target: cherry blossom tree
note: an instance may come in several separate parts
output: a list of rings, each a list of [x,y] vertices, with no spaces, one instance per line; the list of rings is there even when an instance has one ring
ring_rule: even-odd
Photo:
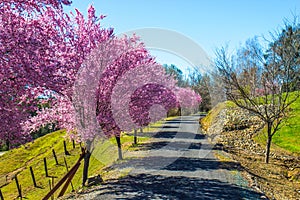
[[[0,17],[1,24],[0,31],[0,52],[1,56],[0,63],[0,111],[0,118],[3,123],[0,129],[0,140],[4,140],[7,144],[21,144],[31,139],[30,135],[22,129],[22,122],[26,121],[37,109],[40,102],[36,99],[46,88],[69,97],[71,96],[72,87],[78,70],[85,57],[94,46],[99,42],[107,40],[112,35],[112,30],[101,29],[93,7],[90,7],[88,11],[88,17],[87,21],[77,9],[75,14],[68,15],[63,12],[62,5],[68,5],[71,3],[67,0],[62,1],[52,0],[24,1],[17,0],[5,0],[0,3],[1,16]],[[104,17],[100,15],[100,20]]]
[[[153,59],[142,44],[137,37],[126,37],[120,38],[112,38],[109,40],[101,43],[88,55],[79,72],[75,84],[72,99],[65,95],[59,94],[51,108],[46,108],[39,112],[38,115],[30,119],[26,125],[28,131],[50,122],[56,122],[62,128],[67,128],[68,132],[71,133],[77,132],[70,135],[85,142],[87,150],[85,159],[83,184],[86,183],[89,161],[92,151],[92,143],[95,137],[108,137],[115,136],[118,143],[120,159],[122,157],[120,136],[121,130],[114,120],[111,108],[111,95],[115,85],[122,76],[127,71],[141,65],[145,65],[149,67],[154,63]],[[101,130],[99,129],[100,124]]]
[[[202,99],[200,95],[190,88],[189,87],[185,88],[178,87],[175,91],[175,93],[179,102],[180,107],[186,114],[194,112],[202,101]]]
[[[36,108],[36,103],[34,100],[38,88],[33,88],[31,79],[36,79],[35,75],[38,75],[37,66],[47,60],[49,52],[46,53],[47,47],[45,38],[43,26],[39,21],[38,16],[44,14],[39,14],[45,5],[51,9],[60,9],[62,5],[56,1],[38,1],[34,2],[20,1],[7,1],[1,1],[0,9],[1,13],[0,20],[1,20],[0,35],[0,52],[1,56],[0,65],[0,105],[2,126],[0,128],[0,139],[4,141],[9,149],[11,145],[16,145],[30,140],[30,136],[21,131],[21,127],[20,123],[27,118],[30,112]],[[45,54],[44,60],[38,50],[44,50],[41,53]],[[44,62],[45,65],[50,65],[50,62]]]
[[[153,58],[136,36],[119,38],[113,37],[110,29],[101,29],[100,24],[97,20],[104,17],[97,18],[93,6],[88,9],[88,20],[84,19],[83,15],[77,10],[75,15],[65,15],[59,5],[45,6],[38,11],[33,10],[40,8],[33,6],[32,11],[32,16],[25,16],[16,10],[9,12],[21,19],[23,23],[10,22],[6,25],[13,30],[9,33],[0,32],[3,36],[1,43],[5,43],[11,40],[19,41],[18,45],[14,43],[2,47],[1,52],[4,56],[1,62],[1,81],[7,83],[7,86],[17,83],[15,88],[10,91],[2,87],[0,91],[4,94],[2,98],[6,98],[1,108],[8,110],[8,114],[0,116],[4,118],[10,114],[19,120],[17,129],[10,132],[14,133],[25,133],[29,137],[29,132],[49,123],[55,123],[61,128],[66,128],[70,136],[86,142],[87,152],[84,165],[83,180],[83,185],[87,179],[89,160],[92,150],[92,142],[96,136],[103,137],[115,136],[119,149],[119,158],[122,158],[120,135],[122,130],[126,130],[132,126],[118,122],[120,118],[116,117],[116,113],[121,113],[122,120],[143,126],[149,122],[148,110],[157,104],[161,104],[166,110],[178,104],[173,91],[175,85],[174,81],[165,75],[163,68],[155,62]],[[54,98],[49,99],[51,106],[37,111],[37,104],[42,102],[37,100],[37,96],[46,89],[54,92]],[[137,101],[138,107],[134,105],[135,94],[141,94],[146,99]],[[121,85],[126,85],[127,91],[121,88],[121,92],[116,89]],[[26,121],[33,111],[37,114]],[[124,84],[133,78],[136,79],[130,84]],[[14,31],[18,33],[24,31],[18,35],[13,35]],[[124,112],[122,108],[132,110]],[[14,105],[9,110],[8,105]],[[8,126],[12,127],[11,120]],[[20,6],[26,3],[21,2]],[[7,80],[14,80],[8,83]],[[18,2],[14,4],[19,6]]]
[[[163,98],[166,100],[170,100],[170,105],[174,105],[176,98],[170,98],[171,92],[167,93],[162,90],[163,89],[171,91],[175,88],[175,80],[168,75],[166,75],[162,66],[156,63],[150,62],[146,65],[140,65],[126,72],[118,81],[113,90],[111,101],[113,117],[120,130],[128,132],[134,130],[135,135],[134,139],[134,143],[136,143],[136,130],[146,125],[150,122],[150,118],[140,112],[142,107],[146,107],[154,111],[152,106],[163,103],[159,101],[159,98]],[[156,121],[166,116],[166,112],[162,105],[161,110],[157,109],[151,116],[152,121]],[[147,123],[145,122],[146,118],[149,119]]]
[[[134,36],[135,37],[130,38],[124,37],[122,40],[124,44],[125,50],[123,54],[117,59],[115,61],[112,65],[107,67],[103,73],[99,83],[99,87],[97,95],[97,107],[96,112],[97,118],[101,127],[105,134],[111,136],[115,136],[118,146],[118,151],[119,159],[122,159],[122,155],[121,146],[120,136],[122,129],[116,122],[114,117],[115,107],[112,107],[112,100],[121,99],[125,99],[126,95],[128,95],[128,91],[124,90],[116,96],[112,98],[112,95],[116,85],[122,78],[126,73],[140,66],[148,66],[143,68],[144,72],[151,69],[155,63],[154,59],[150,55],[138,38]],[[128,87],[133,87],[133,84],[129,84]],[[122,107],[126,104],[118,104]],[[123,118],[123,120],[129,120],[129,118]],[[129,112],[118,112],[123,114]],[[144,78],[148,78],[147,77],[144,73]]]
[[[151,122],[155,122],[160,120],[164,118],[170,109],[179,107],[176,97],[174,93],[171,89],[167,88],[163,85],[150,83],[143,86],[137,89],[131,96],[131,100],[129,105],[130,107],[129,112],[131,117],[137,126],[140,127],[147,126]],[[134,144],[137,144],[136,127],[134,133]]]

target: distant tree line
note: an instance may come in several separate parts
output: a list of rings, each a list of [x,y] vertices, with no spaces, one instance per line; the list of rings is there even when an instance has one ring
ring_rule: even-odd
[[[299,85],[300,47],[300,23],[295,23],[291,24],[287,23],[281,30],[271,35],[271,40],[267,41],[266,47],[263,46],[257,37],[247,40],[244,46],[236,50],[231,56],[226,48],[221,48],[217,50],[215,64],[217,72],[220,76],[219,80],[221,84],[225,95],[227,99],[233,102],[239,107],[249,111],[255,114],[265,123],[267,130],[266,152],[265,161],[268,164],[272,138],[282,126],[288,114],[291,104],[295,102],[299,97]]]
[[[204,73],[194,70],[189,74],[187,78],[183,78],[183,72],[174,65],[165,65],[166,72],[173,75],[178,82],[178,85],[191,87],[195,91],[202,96],[202,102],[199,106],[199,111],[207,112],[218,103],[227,100],[234,102],[239,107],[245,109],[255,114],[265,123],[267,131],[266,151],[265,162],[268,163],[272,138],[283,125],[290,108],[290,105],[296,101],[300,95],[300,33],[300,25],[296,18],[293,23],[287,23],[278,31],[270,34],[270,40],[263,37],[255,37],[247,40],[244,45],[235,50],[233,54],[229,54],[228,47],[222,47],[216,50],[215,60],[213,60],[214,68],[210,71]]]

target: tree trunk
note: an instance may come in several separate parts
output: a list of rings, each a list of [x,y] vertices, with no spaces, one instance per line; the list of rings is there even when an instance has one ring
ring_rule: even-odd
[[[120,136],[115,136],[118,148],[118,159],[121,160],[123,159],[122,153],[121,144]]]
[[[137,144],[137,129],[134,129],[134,144]]]
[[[140,133],[143,133],[143,128],[140,128]]]
[[[85,186],[85,184],[88,178],[88,173],[89,163],[91,155],[91,149],[92,141],[89,141],[89,139],[86,143],[86,153],[84,157],[84,166],[83,171],[82,182],[82,186]]]
[[[10,143],[8,139],[6,141],[6,146],[7,150],[10,150]]]
[[[272,124],[270,121],[267,125],[268,132],[267,133],[268,137],[267,138],[266,150],[265,159],[265,163],[269,163],[270,150],[272,138],[272,133],[271,135],[272,128]]]

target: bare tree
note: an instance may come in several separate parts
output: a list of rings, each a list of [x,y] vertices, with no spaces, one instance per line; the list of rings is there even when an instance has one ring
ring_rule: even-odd
[[[226,101],[226,93],[222,79],[221,74],[219,71],[215,70],[210,72],[211,78],[211,83],[209,88],[211,99],[211,104],[212,106],[216,106],[218,103]]]
[[[247,41],[245,47],[240,49],[235,55],[229,56],[225,48],[217,49],[217,57],[215,62],[222,79],[226,93],[227,99],[232,101],[239,107],[247,110],[257,115],[267,125],[267,134],[265,162],[269,163],[270,148],[273,136],[280,128],[289,111],[289,107],[299,96],[299,69],[300,59],[299,55],[300,49],[300,34],[299,23],[295,26],[286,26],[281,32],[276,34],[273,41],[269,45],[268,49],[264,50],[259,44],[257,39]]]
[[[203,112],[207,112],[212,108],[211,103],[211,99],[210,92],[209,87],[210,89],[210,85],[211,79],[210,81],[210,76],[206,73],[202,75],[198,70],[195,70],[189,74],[189,83],[191,88],[201,96],[202,100],[201,104],[199,106],[199,111]]]

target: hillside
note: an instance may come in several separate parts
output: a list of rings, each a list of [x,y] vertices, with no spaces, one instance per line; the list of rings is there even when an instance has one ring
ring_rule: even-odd
[[[275,145],[275,147],[283,149],[293,153],[300,154],[300,142],[299,144],[300,138],[300,99],[298,98],[296,102],[293,103],[290,107],[290,111],[288,117],[279,131],[275,134],[273,138],[273,142]],[[265,144],[265,140],[264,134],[259,134],[255,139],[256,141],[260,143]],[[263,130],[262,133],[266,131],[267,130]]]
[[[69,168],[73,166],[78,159],[81,152],[80,144],[75,144],[75,148],[73,148],[73,143],[65,138],[65,131],[61,130],[46,135],[16,149],[11,150],[0,157],[0,188],[5,199],[17,199],[18,193],[14,177],[16,174],[22,189],[22,196],[28,199],[40,199],[50,190],[49,183],[54,176],[54,183],[57,183],[66,173],[66,168],[64,162],[64,157],[65,157]],[[90,165],[89,172],[90,176],[100,174],[102,179],[104,180],[109,176],[116,176],[115,172],[105,171],[105,167],[111,164],[117,160],[117,150],[114,138],[108,140],[102,144],[96,145],[90,161]],[[72,184],[75,190],[81,187],[81,182],[83,163],[73,179]],[[121,138],[124,151],[128,150],[132,145],[133,137],[125,134]],[[34,187],[29,168],[31,166],[32,166],[38,187]],[[44,158],[47,158],[47,164],[49,177],[46,177],[44,167]],[[71,155],[65,155],[63,143],[64,139],[66,142],[68,151]],[[53,148],[55,150],[59,165],[56,165],[52,150]],[[148,139],[139,137],[139,141],[141,142]],[[70,185],[66,193],[70,192],[72,189]]]
[[[264,164],[265,142],[265,130],[264,125],[258,117],[248,112],[236,107],[233,103],[229,102],[220,103],[211,110],[206,117],[201,120],[202,127],[210,138],[212,142],[225,151],[230,153],[231,158],[239,162],[248,171],[250,179],[253,185],[260,188],[264,192],[271,198],[280,199],[300,199],[300,146],[299,142],[300,138],[299,128],[300,104],[300,98],[291,107],[288,117],[279,132],[275,134],[271,150],[271,160],[270,164]]]
[[[29,199],[39,199],[43,196],[50,190],[49,185],[49,181],[52,181],[52,176],[55,177],[53,182],[57,182],[66,173],[66,169],[63,158],[65,157],[69,167],[73,166],[79,157],[80,153],[80,145],[77,143],[73,149],[73,143],[65,139],[65,131],[56,131],[40,138],[39,138],[32,142],[12,150],[0,157],[0,180],[1,190],[5,199],[15,199],[18,195],[17,188],[14,180],[13,179],[16,174],[22,189],[22,195]],[[97,172],[100,169],[105,165],[93,158],[92,158],[90,174]],[[75,189],[80,186],[80,176],[82,172],[82,167],[80,167],[72,182]],[[34,188],[29,168],[32,165],[38,188]],[[48,172],[50,177],[46,177],[44,169],[44,158],[47,159]],[[70,155],[66,156],[64,150],[63,141],[66,140],[67,149]],[[52,149],[55,150],[59,165],[56,165],[55,160],[53,156]],[[69,188],[67,192],[71,192],[71,188]]]
[[[68,139],[64,130],[60,130],[48,134],[18,148],[11,150],[0,157],[0,189],[5,199],[16,199],[18,195],[18,192],[14,178],[16,174],[21,188],[23,198],[30,199],[41,199],[50,191],[49,183],[54,179],[54,184],[58,182],[67,172],[64,162],[64,158],[66,159],[69,169],[75,164],[78,159],[81,152],[81,144],[75,143],[75,148],[73,148],[73,142]],[[92,177],[101,176],[102,181],[105,181],[110,178],[117,178],[123,176],[120,171],[110,170],[109,165],[123,161],[117,161],[118,157],[116,143],[114,137],[102,143],[94,143],[94,149],[90,159],[89,176]],[[133,133],[122,133],[121,138],[123,153],[126,154],[126,151],[137,151],[142,143],[148,142],[150,138],[146,135],[142,137],[138,135],[138,145],[133,145]],[[81,189],[83,164],[79,168],[72,181],[72,185],[68,187],[66,194],[71,192],[73,189],[76,190]],[[142,129],[144,133],[151,132],[156,132],[166,120],[170,120],[176,117],[170,117],[163,120],[150,124]],[[32,167],[37,184],[37,187],[34,187],[30,172],[30,167]],[[49,177],[46,178],[44,166],[44,159],[46,157]],[[67,152],[71,155],[65,155],[63,142],[66,141]],[[55,150],[58,162],[57,166],[53,154],[53,150]],[[58,192],[53,196],[57,197]]]
[[[214,132],[214,134],[218,134],[233,131],[239,130],[239,133],[247,133],[256,143],[260,145],[264,148],[266,139],[265,135],[266,131],[263,126],[263,124],[259,118],[248,112],[240,109],[235,106],[232,102],[223,102],[215,106],[201,122],[203,128],[208,132]],[[290,110],[287,118],[282,125],[281,129],[274,135],[272,144],[273,150],[286,151],[284,152],[291,153],[300,154],[300,122],[300,98],[298,98],[296,102],[295,102],[290,106]],[[242,140],[244,139],[238,137]]]

